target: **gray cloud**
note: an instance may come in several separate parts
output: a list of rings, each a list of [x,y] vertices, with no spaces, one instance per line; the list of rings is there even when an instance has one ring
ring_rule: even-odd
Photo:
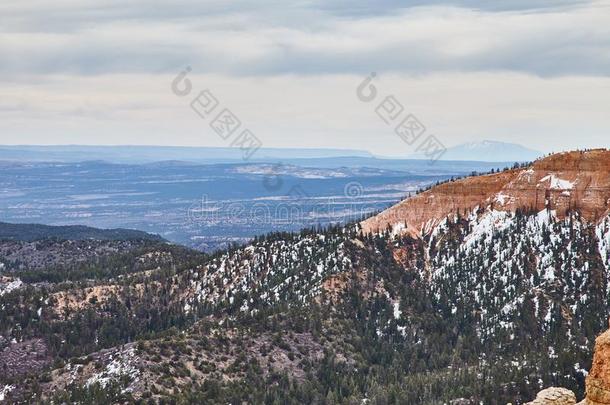
[[[114,1],[102,6],[83,7],[80,2],[63,0],[56,2],[26,2],[0,5],[0,12],[5,18],[0,36],[0,53],[4,58],[0,71],[5,79],[24,74],[49,74],[62,73],[84,75],[111,73],[150,73],[173,72],[187,64],[192,65],[198,72],[237,75],[317,74],[366,73],[373,71],[415,74],[427,74],[436,72],[517,71],[542,76],[573,75],[607,76],[610,72],[610,2],[526,0],[493,2],[465,0],[450,3],[436,2],[383,0],[379,2],[338,0],[321,2],[237,1],[229,5],[224,1],[196,1],[159,2],[153,7],[143,0],[127,3]]]
[[[537,10],[568,8],[591,4],[590,0],[497,0],[493,1],[477,0],[458,0],[454,1],[438,0],[411,0],[407,1],[393,0],[382,0],[374,2],[363,0],[336,0],[332,1],[321,1],[317,3],[320,8],[341,15],[375,15],[392,13],[400,9],[435,5],[438,6],[452,6],[484,11],[527,11],[529,12]]]

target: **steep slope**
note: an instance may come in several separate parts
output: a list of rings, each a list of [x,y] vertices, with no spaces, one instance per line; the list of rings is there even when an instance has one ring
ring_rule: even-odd
[[[570,210],[578,210],[584,218],[590,221],[597,221],[608,213],[610,194],[610,151],[604,149],[570,152],[553,155],[536,161],[528,167],[509,170],[500,173],[468,178],[443,184],[410,198],[361,223],[365,232],[375,232],[392,229],[398,232],[407,232],[414,236],[423,236],[429,233],[450,213],[461,213],[473,210],[476,207],[490,207],[499,211],[514,211],[521,209],[540,211],[546,208],[554,210],[559,218],[565,217]]]

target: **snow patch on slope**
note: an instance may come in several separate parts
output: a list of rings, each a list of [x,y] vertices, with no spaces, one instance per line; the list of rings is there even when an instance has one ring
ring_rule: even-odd
[[[19,279],[17,278],[7,283],[4,283],[0,281],[0,296],[2,296],[15,290],[23,286],[23,282]]]
[[[501,205],[505,205],[508,200],[509,202],[513,200],[513,197],[512,197],[501,192],[495,196],[495,200],[493,200]]]
[[[6,395],[16,388],[15,387],[14,385],[4,385],[0,391],[0,401],[4,401],[6,397]]]
[[[115,358],[100,372],[95,374],[87,380],[85,386],[89,387],[94,384],[99,383],[102,388],[106,387],[111,381],[116,380],[123,376],[128,376],[135,379],[139,374],[139,370],[133,365],[135,358],[135,348],[132,347],[122,352],[119,352]]]
[[[493,210],[489,210],[480,218],[475,218],[471,219],[471,224],[472,230],[469,235],[467,235],[464,242],[464,246],[467,248],[471,248],[476,243],[482,239],[482,238],[489,242],[495,232],[501,231],[507,228],[512,224],[511,216],[510,212]]]
[[[550,189],[557,190],[570,190],[574,188],[574,183],[570,181],[566,180],[560,178],[555,176],[554,174],[551,174],[544,177],[540,180],[540,182],[549,181],[550,183]]]
[[[598,240],[598,248],[605,267],[608,270],[610,270],[610,216],[606,216],[597,226],[596,229],[596,233]]]
[[[393,307],[393,313],[394,319],[398,320],[399,319],[401,318],[400,301],[396,301],[398,302],[394,302]]]

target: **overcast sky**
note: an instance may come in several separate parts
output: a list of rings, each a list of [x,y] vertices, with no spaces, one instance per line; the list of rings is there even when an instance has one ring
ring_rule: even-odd
[[[393,95],[404,107],[404,114],[412,113],[446,146],[487,139],[514,142],[547,152],[579,147],[610,146],[610,1],[548,1],[544,0],[484,1],[467,0],[450,2],[333,0],[315,1],[136,1],[4,0],[0,4],[0,144],[135,144],[225,146],[231,141],[222,139],[188,106],[193,97],[206,88],[220,101],[220,108],[228,108],[268,147],[330,147],[364,149],[380,155],[409,155],[415,148],[406,144],[375,114],[375,108],[386,96]],[[193,87],[190,95],[180,98],[170,90],[173,79],[188,66],[193,70],[187,76]],[[379,96],[369,104],[356,97],[357,86],[372,72],[377,74],[373,82]]]

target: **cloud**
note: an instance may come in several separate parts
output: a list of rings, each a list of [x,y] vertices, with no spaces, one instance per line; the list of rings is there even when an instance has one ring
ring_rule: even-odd
[[[475,140],[492,139],[519,143],[544,151],[608,145],[609,126],[606,106],[610,104],[610,78],[563,77],[550,79],[515,73],[441,73],[422,77],[389,74],[377,78],[375,84],[379,91],[379,98],[392,94],[404,105],[405,111],[416,115],[432,133],[448,146]],[[216,135],[209,127],[209,120],[203,120],[189,108],[190,97],[178,98],[169,90],[173,75],[145,74],[114,74],[93,76],[56,76],[41,84],[4,86],[0,106],[0,143],[61,144],[139,144],[227,146],[227,142]],[[366,104],[356,98],[356,88],[363,78],[357,75],[285,75],[262,78],[204,74],[189,76],[193,84],[193,98],[200,89],[209,88],[224,107],[231,109],[248,129],[254,132],[268,147],[332,147],[369,150],[380,155],[409,156],[415,149],[400,140],[389,126],[383,123],[375,113],[376,102]]]
[[[355,96],[355,88],[364,76],[375,70],[381,93],[394,95],[448,146],[472,140],[493,139],[518,142],[545,151],[587,146],[608,146],[607,107],[610,103],[610,1],[555,0],[437,1],[300,0],[291,2],[266,0],[158,1],[153,8],[146,0],[93,2],[32,0],[0,2],[0,58],[0,143],[151,144],[228,146],[191,112],[186,100],[176,98],[168,87],[174,76],[188,64],[193,68],[191,78],[198,89],[209,88],[269,147],[340,147],[370,150],[378,154],[408,155],[413,152],[374,114],[374,106],[361,103]]]
[[[111,2],[104,6],[82,7],[81,3],[63,0],[57,4],[38,2],[9,3],[0,7],[0,13],[6,16],[0,49],[4,59],[0,71],[5,78],[26,74],[60,74],[94,75],[110,73],[172,73],[188,63],[201,73],[229,74],[237,76],[291,74],[363,74],[373,71],[421,75],[437,72],[516,71],[547,77],[562,75],[592,75],[607,76],[610,72],[610,2],[555,1],[511,2],[459,1],[450,5],[439,2],[401,2],[388,0],[377,3],[359,0],[354,3],[345,1],[286,3],[270,1],[258,3],[240,1],[227,6],[221,1],[162,3],[152,8],[148,2]]]
[[[590,4],[590,0],[495,0],[497,1],[465,0],[450,1],[442,0],[411,0],[407,1],[395,0],[382,0],[374,2],[366,0],[335,0],[333,1],[320,1],[316,4],[322,9],[331,11],[336,14],[343,15],[365,15],[388,14],[400,9],[427,6],[446,6],[448,5],[470,9],[489,11],[532,11],[550,9],[568,8]]]

